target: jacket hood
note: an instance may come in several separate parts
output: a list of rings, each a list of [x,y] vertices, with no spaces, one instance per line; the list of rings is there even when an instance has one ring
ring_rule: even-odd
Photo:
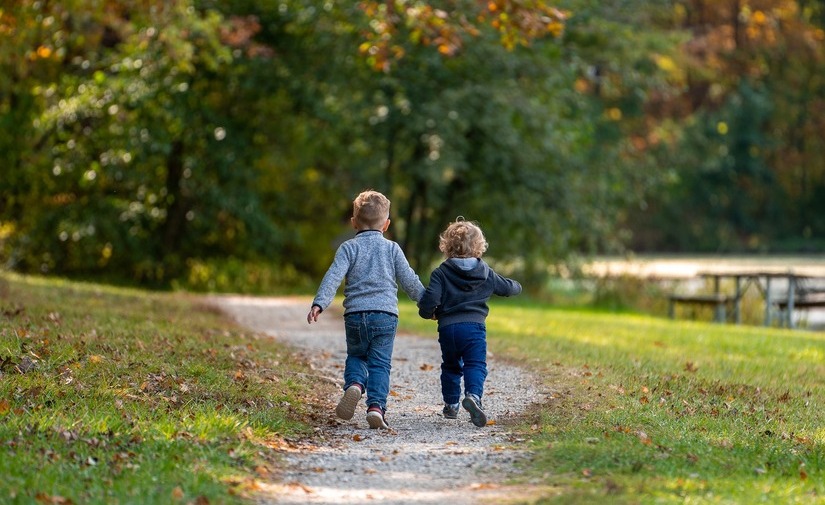
[[[482,260],[478,258],[474,267],[470,269],[466,269],[459,266],[459,262],[455,258],[451,258],[444,261],[445,269],[445,273],[464,282],[459,283],[464,291],[472,291],[486,281],[489,273],[489,266]]]

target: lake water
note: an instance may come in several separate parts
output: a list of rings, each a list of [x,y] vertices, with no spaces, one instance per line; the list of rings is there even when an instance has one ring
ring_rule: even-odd
[[[700,272],[730,272],[737,271],[792,272],[802,275],[825,276],[825,255],[797,256],[692,256],[640,255],[626,258],[610,257],[598,257],[586,267],[586,273],[597,276],[616,275],[630,275],[644,278],[683,279],[694,277]]]

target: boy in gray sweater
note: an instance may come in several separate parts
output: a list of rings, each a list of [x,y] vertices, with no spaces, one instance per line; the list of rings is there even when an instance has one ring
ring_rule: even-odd
[[[336,408],[336,413],[340,418],[348,420],[352,418],[362,395],[366,392],[367,420],[370,428],[388,428],[385,417],[392,354],[398,319],[398,285],[417,303],[425,289],[417,275],[410,266],[399,245],[383,237],[390,224],[389,214],[390,202],[382,193],[369,190],[358,195],[354,201],[351,222],[357,232],[355,237],[343,243],[336,252],[333,262],[324,276],[307,317],[308,323],[317,322],[319,315],[331,304],[342,281],[346,281],[343,300],[347,353],[344,375],[344,393]]]

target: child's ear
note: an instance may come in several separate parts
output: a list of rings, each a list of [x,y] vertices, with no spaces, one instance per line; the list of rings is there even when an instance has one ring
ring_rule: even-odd
[[[357,223],[354,217],[351,217],[351,224],[353,228],[357,230],[358,228]]]
[[[391,220],[388,218],[384,224],[382,228],[382,232],[386,232],[388,229],[390,225]]]

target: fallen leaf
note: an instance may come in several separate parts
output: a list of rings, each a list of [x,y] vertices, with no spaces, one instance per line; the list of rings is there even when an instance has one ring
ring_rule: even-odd
[[[433,366],[425,363],[420,366],[420,370],[424,371],[428,371],[433,369]]]
[[[2,399],[1,401],[0,399],[0,414],[6,414],[10,409],[10,404],[6,399]]]
[[[804,470],[800,470],[800,476],[801,480],[807,480],[808,476],[807,472]]]
[[[62,496],[56,495],[49,495],[45,493],[40,492],[35,495],[35,499],[39,502],[44,504],[61,505],[72,505],[74,502],[70,499]]]
[[[641,430],[637,432],[637,435],[640,441],[645,445],[649,445],[653,442],[652,441],[648,435],[643,431],[641,431]]]
[[[354,441],[359,442],[365,439],[359,434],[356,434],[352,437]]]
[[[588,468],[586,468],[582,470],[582,474],[583,476],[588,478],[592,476],[592,471]]]
[[[261,477],[266,477],[269,475],[269,471],[267,467],[263,466],[258,466],[255,468],[255,472]]]
[[[184,493],[180,486],[176,486],[172,491],[171,495],[173,499],[178,500],[182,499],[184,497]]]
[[[95,364],[100,363],[103,361],[103,357],[99,355],[90,355],[88,359],[89,363],[91,363]]]
[[[686,362],[684,369],[685,371],[690,372],[695,372],[699,369],[698,368],[693,362]]]

